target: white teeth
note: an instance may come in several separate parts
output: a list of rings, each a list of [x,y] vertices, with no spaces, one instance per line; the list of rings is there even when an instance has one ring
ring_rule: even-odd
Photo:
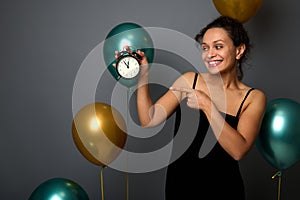
[[[208,63],[210,64],[208,65],[215,66],[216,66],[218,62],[216,61],[212,61]]]
[[[218,63],[220,63],[220,61],[211,61],[207,63],[211,66],[217,66]]]

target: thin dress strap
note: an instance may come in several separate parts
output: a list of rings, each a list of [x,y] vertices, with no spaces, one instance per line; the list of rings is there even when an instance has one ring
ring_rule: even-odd
[[[181,110],[179,105],[178,107],[177,107],[175,112],[176,112],[175,122],[174,135],[175,136],[179,128],[181,120]],[[192,88],[195,89],[196,83],[197,83],[198,73],[195,73],[193,84]]]
[[[254,88],[250,88],[252,89],[249,89],[244,98],[242,102],[236,115],[237,119],[238,118],[242,109],[244,103],[246,99],[252,90],[256,89]]]
[[[195,89],[196,83],[197,83],[198,73],[195,73],[194,82],[193,83],[193,87],[191,88]]]

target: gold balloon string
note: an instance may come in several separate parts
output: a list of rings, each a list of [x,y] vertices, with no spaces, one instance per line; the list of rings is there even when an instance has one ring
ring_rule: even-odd
[[[127,131],[129,128],[128,129],[129,126],[129,110],[130,104],[129,106],[130,103],[129,98],[130,100],[130,95],[131,95],[133,91],[132,88],[128,88],[127,93],[127,107],[126,120],[127,124],[126,122],[127,126]]]
[[[126,200],[129,200],[129,176],[127,171],[126,174]]]
[[[129,129],[129,113],[130,101],[129,103],[130,95],[131,95],[133,91],[132,88],[129,87],[127,91],[127,111],[126,115],[128,116],[126,116],[127,132]],[[127,169],[126,172],[126,200],[130,199],[129,198],[129,178],[128,171]],[[126,168],[128,169],[128,153],[127,151],[126,158]]]
[[[273,180],[274,178],[278,177],[278,195],[277,193],[278,198],[276,199],[280,200],[281,185],[282,179],[282,173],[280,170],[276,172],[272,177]]]
[[[104,188],[103,175],[103,171],[102,173],[103,169],[102,167],[100,170],[100,179],[101,193],[101,200],[104,200]]]

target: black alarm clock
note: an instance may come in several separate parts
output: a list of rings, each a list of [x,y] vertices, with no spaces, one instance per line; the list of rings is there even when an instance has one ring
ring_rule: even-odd
[[[140,62],[141,56],[135,51],[128,51],[124,50],[126,51],[122,51],[118,54],[118,58],[116,60],[116,70],[119,76],[119,78],[129,79],[133,79],[137,77],[140,71]]]

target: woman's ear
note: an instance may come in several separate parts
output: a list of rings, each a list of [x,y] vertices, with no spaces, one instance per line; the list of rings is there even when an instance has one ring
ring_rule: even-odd
[[[246,49],[246,45],[244,44],[239,45],[236,49],[236,59],[238,60],[242,57],[244,52]]]

